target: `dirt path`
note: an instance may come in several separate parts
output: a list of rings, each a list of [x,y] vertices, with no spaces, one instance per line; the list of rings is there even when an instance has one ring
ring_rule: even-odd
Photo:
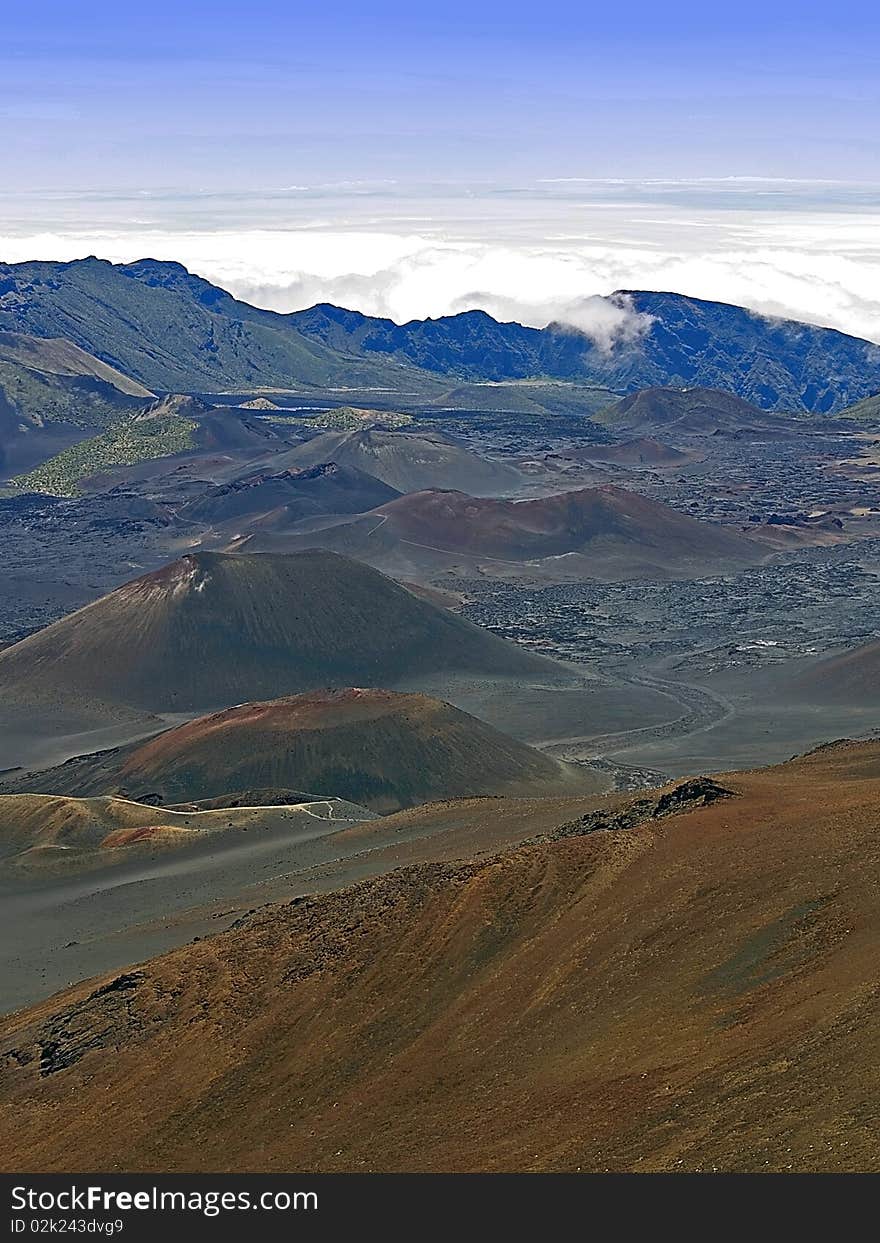
[[[713,728],[734,714],[736,709],[732,703],[713,691],[690,684],[670,681],[653,676],[642,675],[628,679],[630,683],[664,694],[678,703],[682,709],[681,715],[662,723],[601,735],[587,735],[559,739],[541,749],[555,758],[572,761],[585,761],[604,758],[610,752],[616,752],[661,739],[689,736]],[[625,766],[616,765],[609,761],[613,767],[623,770]]]

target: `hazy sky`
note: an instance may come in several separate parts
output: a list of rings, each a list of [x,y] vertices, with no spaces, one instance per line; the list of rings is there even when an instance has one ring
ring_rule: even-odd
[[[730,4],[459,3],[335,3],[49,2],[4,6],[0,44],[0,259],[171,256],[265,305],[292,308],[324,297],[401,318],[475,305],[537,323],[580,299],[619,287],[665,287],[806,318],[880,338],[880,5],[767,1]]]

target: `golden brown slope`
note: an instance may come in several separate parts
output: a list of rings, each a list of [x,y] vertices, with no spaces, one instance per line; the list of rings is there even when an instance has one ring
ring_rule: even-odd
[[[166,808],[115,797],[79,798],[40,794],[0,795],[0,881],[10,882],[16,890],[22,877],[52,874],[65,881],[80,870],[93,870],[132,862],[129,847],[216,849],[220,838],[228,839],[220,844],[226,849],[244,834],[255,836],[278,830],[290,834],[317,819],[332,825],[374,818],[368,810],[337,798],[319,798],[307,793],[290,791],[286,800],[263,805],[243,801],[235,806]]]
[[[476,864],[415,866],[338,893],[263,910],[222,936],[191,945],[117,978],[80,987],[5,1022],[0,1143],[18,1169],[241,1170],[880,1170],[880,1011],[877,1006],[880,743],[831,750],[779,768],[724,778],[738,797],[628,830],[536,843]]]
[[[614,549],[642,559],[652,557],[660,564],[676,564],[756,561],[763,552],[736,531],[701,520],[639,494],[611,484],[533,499],[514,501],[477,498],[458,492],[430,491],[411,494],[389,502],[378,509],[399,539],[436,545],[443,549],[512,560],[563,556],[579,552],[600,558]]]

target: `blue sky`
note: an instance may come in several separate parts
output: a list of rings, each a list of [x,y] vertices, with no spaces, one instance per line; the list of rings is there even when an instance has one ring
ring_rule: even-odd
[[[225,188],[241,177],[260,181],[405,177],[419,180],[565,176],[686,177],[744,175],[880,180],[880,18],[865,4],[762,3],[710,4],[468,3],[223,3],[37,3],[5,6],[0,89],[4,146],[33,187],[134,188],[146,181],[173,187]]]
[[[116,3],[35,3],[6,6],[0,50],[0,135],[6,171],[0,197],[0,257],[72,257],[84,249],[124,259],[142,251],[170,252],[274,306],[294,305],[328,283],[339,297],[399,316],[453,309],[469,297],[515,312],[518,280],[520,313],[539,318],[566,298],[606,291],[605,283],[691,282],[690,292],[733,299],[878,335],[880,312],[869,295],[880,243],[874,244],[880,170],[880,20],[873,5],[846,3],[643,4],[393,3]]]

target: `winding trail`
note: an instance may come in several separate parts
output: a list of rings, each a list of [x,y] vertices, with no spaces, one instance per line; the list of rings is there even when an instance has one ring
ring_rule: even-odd
[[[366,534],[367,538],[371,536],[382,526],[388,521],[388,515],[384,515],[379,520],[374,527],[371,528]]]
[[[687,683],[675,682],[649,675],[640,675],[626,679],[629,683],[659,692],[676,701],[684,709],[681,715],[662,723],[601,735],[582,735],[557,740],[540,749],[558,759],[582,761],[606,757],[608,753],[624,751],[637,745],[669,738],[690,736],[713,728],[733,715],[736,709],[732,703],[713,691]]]

